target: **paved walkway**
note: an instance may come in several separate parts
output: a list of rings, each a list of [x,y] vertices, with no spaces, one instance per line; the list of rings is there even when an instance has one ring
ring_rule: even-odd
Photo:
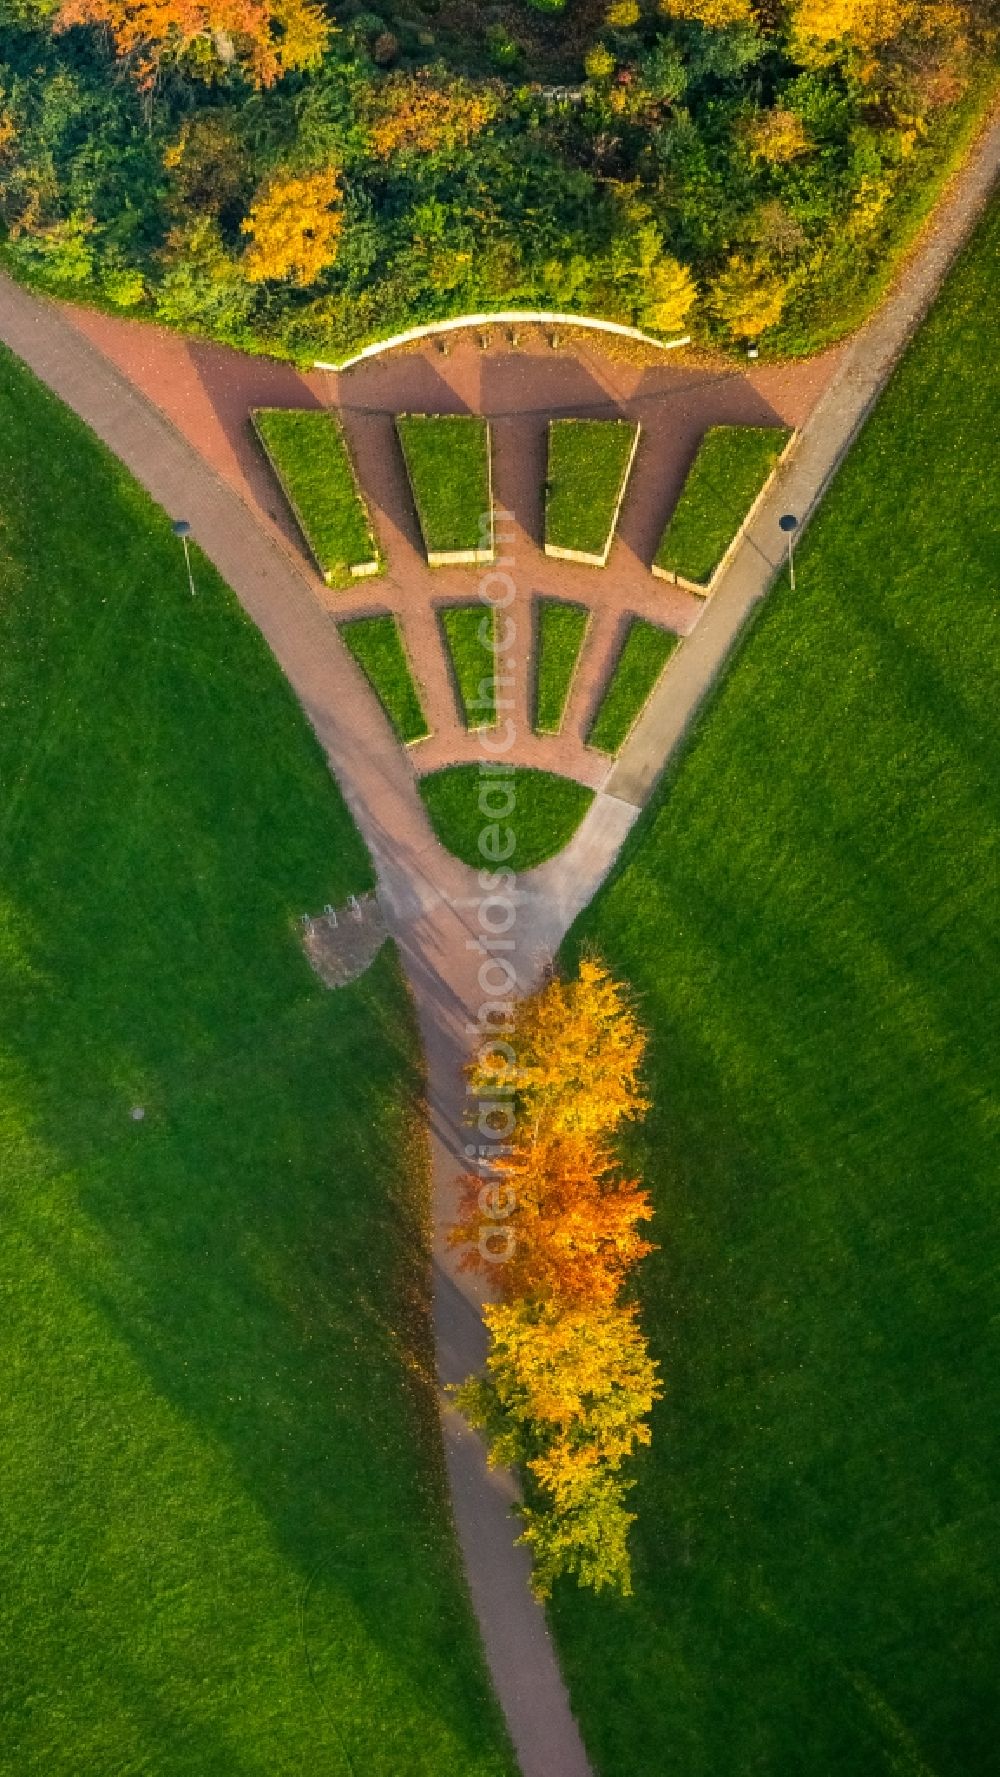
[[[476,332],[455,339],[446,357],[432,345],[367,363],[346,374],[300,373],[293,368],[105,314],[65,307],[62,314],[142,391],[251,506],[257,517],[299,563],[320,602],[341,619],[391,610],[400,624],[432,733],[409,756],[418,775],[481,756],[479,737],[465,728],[441,639],[439,616],[442,607],[476,598],[479,577],[467,568],[429,570],[392,422],[398,411],[483,412],[492,423],[494,483],[498,506],[514,516],[505,528],[517,566],[513,607],[518,763],[569,775],[594,789],[605,775],[608,760],[585,745],[585,736],[631,618],[642,616],[686,636],[702,614],[700,599],[650,576],[649,563],[701,436],[710,423],[802,425],[835,372],[843,352],[835,350],[805,364],[740,368],[712,361],[635,363],[608,361],[582,334],[573,349],[552,350],[540,330],[521,330],[516,352],[505,341],[508,330],[494,329],[485,351]],[[249,410],[258,405],[310,406],[333,405],[344,421],[388,565],[386,576],[331,593],[317,574],[248,424]],[[547,421],[557,413],[638,419],[644,431],[608,567],[604,572],[546,559],[541,547]],[[535,605],[540,596],[580,601],[592,616],[560,734],[536,736],[530,722]]]
[[[428,826],[409,759],[395,744],[379,709],[345,653],[309,573],[271,524],[64,314],[0,277],[0,337],[91,426],[171,515],[189,518],[196,537],[257,623],[304,706],[376,862],[381,901],[411,982],[426,1053],[434,1184],[435,1331],[441,1379],[459,1379],[480,1363],[483,1351],[480,1285],[458,1269],[442,1235],[454,1212],[455,1182],[469,1137],[459,1073],[482,1000],[478,879],[439,847]],[[781,564],[775,527],[779,511],[794,505],[804,519],[812,510],[934,294],[954,251],[972,226],[1000,168],[1000,125],[983,137],[932,232],[910,262],[903,286],[845,354],[836,378],[805,429],[797,451],[627,746],[570,845],[560,856],[520,881],[513,961],[521,990],[537,981],[571,921],[597,891],[645,800]],[[488,1472],[479,1440],[445,1407],[443,1418],[447,1464],[462,1552],[489,1664],[525,1777],[591,1777],[542,1612],[529,1595],[527,1558],[514,1545],[510,1478]]]

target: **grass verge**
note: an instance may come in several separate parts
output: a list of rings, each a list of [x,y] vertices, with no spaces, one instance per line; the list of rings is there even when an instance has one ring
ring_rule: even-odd
[[[554,420],[549,425],[545,523],[545,549],[587,557],[602,566],[607,557],[638,438],[639,426],[624,420]]]
[[[791,434],[785,427],[716,426],[709,429],[703,438],[675,508],[669,520],[654,559],[654,569],[706,588],[774,467]]]
[[[340,633],[348,649],[374,689],[401,742],[407,746],[427,737],[429,731],[407,657],[399,625],[395,616],[383,614],[348,621],[340,625]]]
[[[478,868],[494,868],[497,850],[510,851],[503,864],[514,871],[528,871],[556,854],[568,843],[593,800],[593,792],[572,779],[531,768],[513,768],[509,774],[484,773],[477,763],[446,768],[420,779],[419,788],[435,832],[442,844],[462,861]],[[499,837],[486,856],[480,849],[480,839],[485,830],[495,835],[499,828]]]
[[[325,410],[257,409],[252,416],[253,426],[324,578],[331,586],[346,587],[355,578],[380,572],[384,565],[358,484],[339,417]]]
[[[559,733],[567,703],[590,618],[586,607],[552,599],[542,599],[537,602],[535,705],[535,730],[540,733]]]
[[[497,723],[495,673],[496,612],[494,606],[481,602],[471,606],[444,607],[439,614],[445,638],[460,706],[466,727],[470,729],[493,728]]]
[[[490,432],[486,421],[475,416],[400,415],[396,424],[424,543],[430,565],[443,565],[449,560],[489,561],[493,558]]]
[[[653,1116],[633,1157],[654,1189],[660,1252],[643,1268],[644,1315],[667,1380],[650,1454],[638,1468],[635,1597],[621,1604],[561,1593],[554,1617],[576,1707],[602,1777],[683,1769],[687,1776],[935,1772],[938,1777],[988,1777],[996,1764],[1000,1429],[997,1321],[998,1034],[995,987],[1000,971],[1000,751],[996,691],[1000,662],[994,459],[1000,420],[1000,371],[993,324],[1000,210],[995,204],[802,540],[796,596],[780,585],[606,889],[574,933],[567,958],[590,942],[632,983],[652,1032]]]
[[[372,868],[307,725],[260,637],[203,557],[192,601],[167,519],[73,417],[0,353],[2,562],[0,566],[0,1005],[0,1175],[3,1179],[0,1476],[5,1504],[0,1610],[4,1665],[4,1769],[56,1777],[124,1771],[159,1777],[353,1768],[383,1777],[437,1777],[444,1770],[513,1777],[458,1568],[444,1489],[429,1328],[425,1149],[418,1133],[422,1076],[412,1009],[391,947],[353,987],[326,993],[309,970],[294,932],[297,915],[369,887]]]
[[[588,745],[611,755],[617,754],[645,705],[667,660],[678,645],[678,636],[642,619],[635,619],[629,629],[587,737]]]

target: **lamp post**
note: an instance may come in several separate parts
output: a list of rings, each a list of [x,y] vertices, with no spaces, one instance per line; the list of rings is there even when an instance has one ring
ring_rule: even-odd
[[[799,521],[796,515],[787,512],[779,518],[779,529],[786,535],[788,563],[791,590],[794,591],[796,587],[793,542],[794,536],[799,526]]]
[[[172,522],[173,534],[182,542],[190,591],[192,596],[196,596],[196,589],[194,581],[190,555],[190,546],[191,526],[189,522],[183,519],[179,519]]]

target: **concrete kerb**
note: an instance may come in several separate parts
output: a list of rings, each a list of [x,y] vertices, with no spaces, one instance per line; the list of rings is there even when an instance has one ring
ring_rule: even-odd
[[[471,328],[493,325],[540,325],[595,330],[642,343],[662,351],[675,350],[691,344],[691,335],[685,335],[669,341],[660,340],[638,328],[600,318],[545,311],[507,310],[470,314],[448,320],[420,325],[373,343],[340,361],[313,360],[313,369],[338,373],[385,352],[439,335]]]

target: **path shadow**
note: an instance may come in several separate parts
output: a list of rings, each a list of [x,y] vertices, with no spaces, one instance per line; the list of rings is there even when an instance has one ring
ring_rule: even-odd
[[[322,402],[308,380],[291,365],[263,358],[254,358],[203,342],[191,341],[188,348],[189,359],[242,477],[246,493],[277,527],[298,556],[314,568],[295,519],[253,433],[250,421],[251,410],[260,407],[318,409]],[[211,448],[204,450],[211,460]]]
[[[743,375],[680,372],[670,379],[664,370],[646,371],[625,411],[642,423],[643,432],[618,528],[618,539],[648,569],[705,432],[713,425],[778,426],[783,423],[774,409]]]

